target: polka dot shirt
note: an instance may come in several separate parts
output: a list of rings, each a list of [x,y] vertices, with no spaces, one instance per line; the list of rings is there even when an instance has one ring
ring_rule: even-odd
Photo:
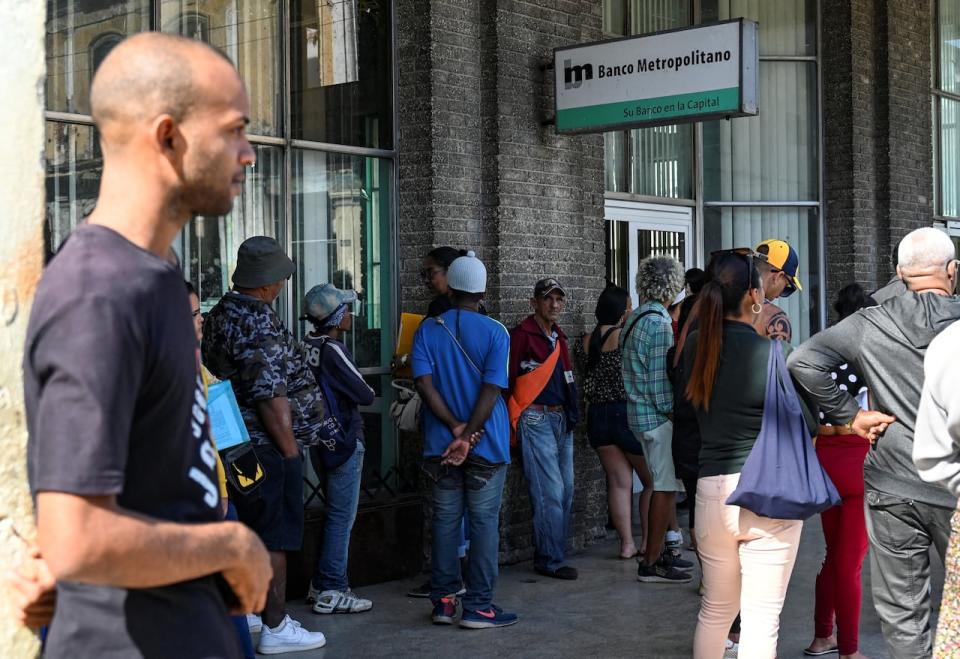
[[[831,372],[831,378],[837,382],[840,390],[848,393],[856,399],[862,409],[868,409],[868,390],[862,376],[858,373],[848,364],[843,364],[838,367],[836,371]],[[824,414],[820,412],[819,417],[822,425],[832,425],[824,421]]]

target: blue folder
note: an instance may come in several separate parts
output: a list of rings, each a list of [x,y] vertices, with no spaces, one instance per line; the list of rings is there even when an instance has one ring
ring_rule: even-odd
[[[225,380],[208,386],[208,403],[207,408],[212,436],[218,451],[222,451],[250,440],[233,390],[230,382]]]

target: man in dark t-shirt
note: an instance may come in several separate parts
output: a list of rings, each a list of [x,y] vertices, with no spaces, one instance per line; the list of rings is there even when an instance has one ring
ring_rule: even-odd
[[[105,164],[98,203],[87,224],[77,229],[48,267],[38,287],[28,329],[23,366],[28,432],[28,475],[37,507],[38,547],[57,583],[57,602],[44,653],[47,658],[70,657],[238,657],[240,652],[227,609],[246,612],[263,607],[270,574],[268,554],[254,534],[239,523],[220,521],[215,449],[210,440],[195,335],[180,273],[168,260],[172,240],[194,214],[221,215],[229,211],[253,152],[244,134],[249,101],[236,70],[223,56],[206,45],[171,35],[144,33],[119,44],[98,69],[91,92],[92,115],[100,133]]]

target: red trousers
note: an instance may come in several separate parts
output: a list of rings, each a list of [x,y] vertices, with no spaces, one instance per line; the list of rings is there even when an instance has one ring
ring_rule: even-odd
[[[858,436],[819,436],[816,446],[818,458],[840,494],[842,503],[820,514],[826,543],[826,555],[816,581],[815,637],[828,638],[833,632],[836,619],[839,654],[845,655],[857,652],[862,594],[861,572],[868,545],[864,511],[864,487],[863,464],[870,443]]]

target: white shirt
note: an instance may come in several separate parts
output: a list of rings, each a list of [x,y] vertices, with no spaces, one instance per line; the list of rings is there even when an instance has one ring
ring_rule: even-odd
[[[960,321],[952,325],[938,335],[931,343],[925,355],[924,367],[925,377],[914,436],[913,460],[923,481],[941,484],[955,496],[960,495],[960,352]]]

